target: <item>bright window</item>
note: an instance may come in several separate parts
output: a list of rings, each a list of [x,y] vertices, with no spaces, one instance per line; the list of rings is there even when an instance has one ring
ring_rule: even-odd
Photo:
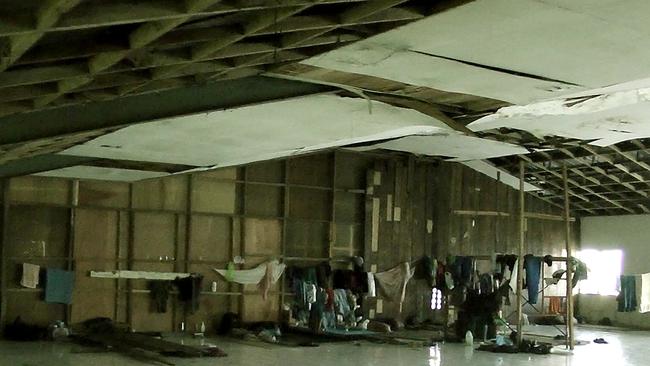
[[[622,272],[622,266],[623,254],[621,250],[598,250],[588,249],[577,252],[577,258],[583,261],[589,269],[588,275],[588,279],[579,282],[579,293],[584,294],[613,295],[618,295],[618,284],[619,278]]]

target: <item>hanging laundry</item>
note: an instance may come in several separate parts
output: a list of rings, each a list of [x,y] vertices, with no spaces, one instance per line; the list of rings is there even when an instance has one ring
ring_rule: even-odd
[[[507,266],[511,273],[515,270],[516,266],[517,256],[515,255],[497,255],[496,261],[501,267],[501,272],[503,273]]]
[[[32,264],[27,263],[23,263],[22,270],[23,270],[22,274],[22,278],[20,284],[24,287],[33,289],[37,287],[39,283],[40,266]]]
[[[170,281],[149,281],[148,286],[150,293],[150,297],[152,301],[155,312],[160,313],[167,313],[167,305],[170,291],[172,286]]]
[[[635,290],[637,299],[638,309],[640,313],[645,313],[650,312],[650,272],[645,274],[637,275],[635,279],[636,288]]]
[[[562,304],[561,297],[555,296],[551,296],[553,297],[549,297],[549,310],[548,310],[550,314],[558,314],[562,313]]]
[[[454,285],[453,275],[449,272],[445,272],[444,274],[444,278],[446,286],[448,290],[453,290],[455,286]]]
[[[323,288],[330,288],[330,279],[332,274],[332,270],[330,264],[326,262],[323,262],[316,267],[316,273],[317,283],[318,287]]]
[[[617,298],[619,312],[630,312],[635,311],[637,307],[636,298],[636,281],[635,276],[622,275],[620,278],[621,289],[619,294]]]
[[[431,287],[436,287],[438,284],[438,271],[439,265],[437,259],[432,259],[432,278],[433,284],[432,282]]]
[[[334,297],[334,309],[337,314],[346,315],[351,311],[347,296],[346,289],[333,289]]]
[[[224,270],[220,269],[213,269],[222,276],[229,282],[233,282],[241,284],[259,284],[267,273],[267,269],[270,265],[272,274],[271,281],[273,284],[278,280],[286,268],[286,264],[281,264],[276,260],[265,262],[252,269],[244,270],[238,270],[228,269]]]
[[[387,271],[378,273],[374,275],[379,286],[388,299],[399,302],[399,310],[401,314],[403,302],[405,298],[407,284],[413,275],[413,271],[411,270],[409,262],[405,262]]]
[[[359,294],[368,292],[368,286],[367,273],[363,271],[359,267],[354,270],[337,270],[333,271],[332,280],[334,288],[343,289],[348,289],[355,293]]]
[[[538,297],[539,293],[539,288],[541,265],[542,259],[529,254],[524,257],[524,265],[526,276],[526,287],[528,290],[528,302],[531,304],[537,304]]]
[[[57,269],[48,269],[46,271],[45,298],[45,302],[49,303],[72,304],[72,296],[74,284],[74,272]]]
[[[480,289],[480,294],[489,294],[495,291],[494,283],[494,279],[492,275],[488,273],[484,273],[480,275],[480,284],[479,291]]]
[[[511,288],[513,292],[517,293],[517,285],[518,269],[519,261],[520,260],[516,259],[513,266],[511,267],[508,265],[509,268],[512,268],[511,273],[509,285]]]
[[[543,257],[543,261],[547,266],[551,267],[553,264],[553,260],[551,255],[547,255]]]
[[[416,262],[414,269],[414,278],[419,279],[426,280],[428,285],[432,288],[436,286],[436,281],[437,261],[427,256],[424,256]]]
[[[187,311],[192,314],[198,310],[199,304],[199,299],[203,277],[202,275],[193,273],[189,277],[181,278],[177,278],[172,282],[177,286],[179,293],[179,300],[185,302]]]
[[[497,255],[496,253],[492,253],[490,259],[491,269],[493,274],[498,275],[502,273],[502,269],[500,264],[497,261]]]
[[[588,279],[588,269],[585,263],[578,259],[574,257],[572,257],[570,262],[573,266],[572,282],[572,286],[574,289],[579,281]]]
[[[450,268],[451,268],[451,273],[453,274],[455,283],[458,285],[462,285],[468,287],[473,287],[474,283],[475,276],[473,275],[475,270],[475,261],[473,257],[463,256],[456,256],[454,261]]]
[[[307,284],[305,287],[306,298],[306,302],[309,304],[314,304],[316,301],[317,292],[316,290],[316,286],[312,284]]]

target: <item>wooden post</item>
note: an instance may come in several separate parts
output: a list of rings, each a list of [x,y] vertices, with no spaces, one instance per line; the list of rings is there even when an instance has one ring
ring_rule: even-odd
[[[574,349],[573,315],[573,302],[572,285],[573,279],[572,256],[572,248],[570,236],[570,212],[569,207],[568,184],[567,169],[566,164],[563,164],[562,174],[563,172],[564,197],[565,239],[567,262],[567,272],[566,304],[567,307],[566,312],[566,331],[567,333],[566,346],[572,350]]]
[[[135,220],[134,201],[134,194],[133,183],[129,183],[129,188],[128,192],[129,196],[128,213],[128,235],[127,258],[127,270],[134,270],[134,250]],[[130,329],[133,329],[133,281],[127,278],[126,283],[127,290],[126,303],[126,319]]]
[[[72,180],[70,188],[70,204],[68,228],[68,241],[66,251],[67,260],[66,261],[66,269],[70,272],[75,270],[74,262],[75,244],[75,233],[76,209],[78,205],[79,189],[79,180]],[[70,323],[72,319],[72,305],[65,305],[65,318],[67,323]]]
[[[0,270],[1,268],[0,277],[0,334],[4,334],[4,328],[6,323],[7,295],[7,275],[8,271],[6,270],[8,262],[6,258],[8,238],[9,213],[10,205],[9,201],[10,197],[9,193],[10,179],[6,178],[1,181],[2,189],[1,193],[2,195],[2,223],[1,228],[2,232],[0,246]]]
[[[523,334],[522,317],[522,305],[523,267],[525,233],[525,205],[524,176],[524,160],[519,160],[519,176],[520,180],[519,189],[519,235],[517,279],[517,284],[516,291],[517,299],[516,303],[517,309],[517,345],[521,344]]]

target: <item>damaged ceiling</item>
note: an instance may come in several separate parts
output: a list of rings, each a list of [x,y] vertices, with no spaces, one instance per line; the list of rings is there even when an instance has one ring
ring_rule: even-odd
[[[645,62],[650,56],[645,40],[650,33],[644,14],[650,7],[645,1],[527,0],[424,1],[420,0],[207,0],[122,2],[52,0],[44,1],[10,1],[0,4],[0,126],[0,176],[27,174],[86,179],[132,181],[334,149],[399,152],[459,162],[514,187],[518,187],[518,161],[525,161],[525,190],[561,208],[563,201],[562,165],[568,165],[571,205],[576,215],[606,215],[650,212],[650,103],[650,82]],[[10,7],[14,16],[3,19]]]
[[[0,114],[10,114],[64,105],[110,100],[124,96],[259,74],[272,66],[298,61],[424,17],[435,10],[424,0],[197,0],[174,1],[160,0],[136,1],[56,0],[33,1],[14,0],[0,2]]]

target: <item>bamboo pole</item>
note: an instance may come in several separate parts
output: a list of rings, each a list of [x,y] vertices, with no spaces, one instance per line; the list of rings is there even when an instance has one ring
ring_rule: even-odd
[[[522,277],[523,269],[524,248],[525,232],[525,209],[524,172],[524,160],[519,160],[519,176],[520,180],[519,193],[519,238],[517,276],[517,284],[516,291],[517,299],[516,303],[517,321],[517,345],[521,344],[523,334],[522,313],[522,298],[523,276]]]
[[[572,257],[572,248],[570,236],[570,216],[569,203],[568,188],[567,169],[566,164],[563,164],[562,174],[563,172],[564,196],[565,235],[565,239],[567,263],[567,272],[566,307],[567,305],[566,314],[566,323],[567,333],[566,346],[572,350],[574,349],[573,304],[572,284],[573,276],[573,270],[571,261]]]

